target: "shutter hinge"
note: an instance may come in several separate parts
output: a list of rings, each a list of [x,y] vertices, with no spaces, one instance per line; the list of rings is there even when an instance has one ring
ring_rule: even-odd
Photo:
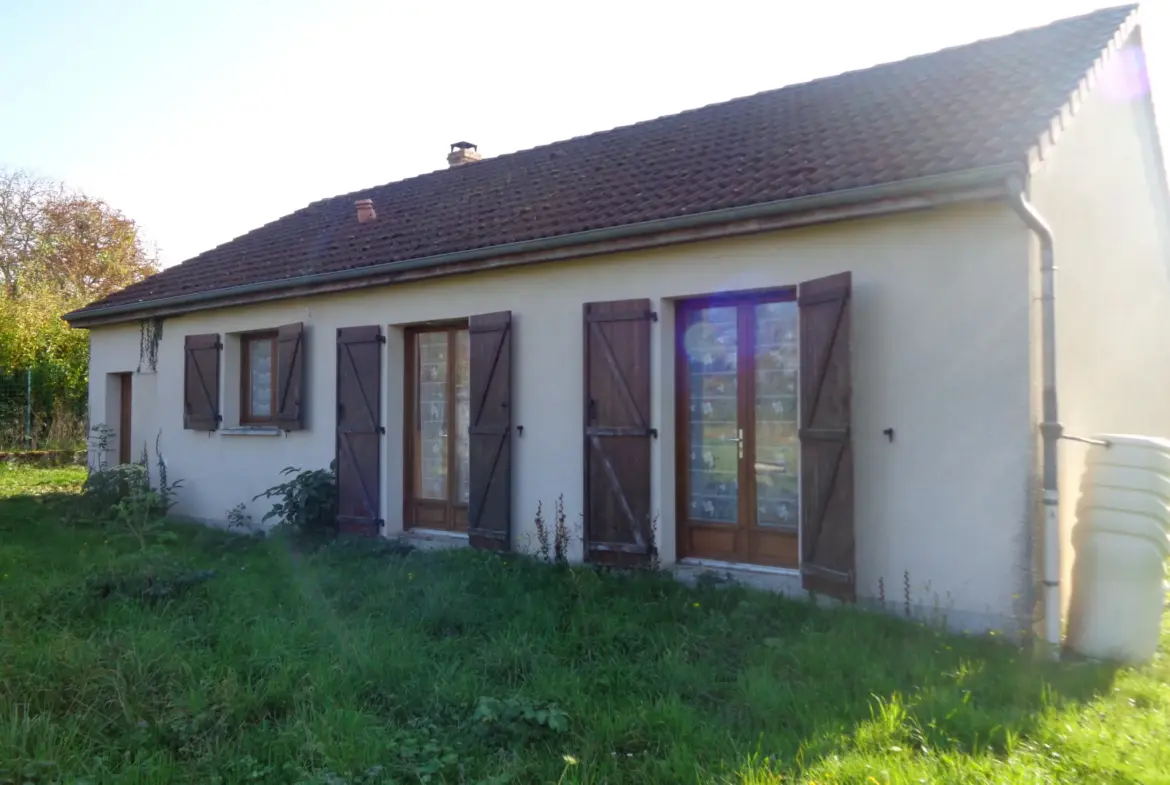
[[[383,435],[387,432],[386,431],[384,426],[377,426],[375,432],[379,435]]]
[[[214,418],[215,422],[222,422],[223,419],[221,415],[217,414],[216,414]]]
[[[657,428],[650,428],[648,432],[651,438],[657,439],[659,435]]]
[[[219,350],[223,349],[223,343],[217,340],[213,347],[214,349]]]
[[[385,344],[387,339],[385,335],[379,334],[377,337],[377,342],[380,344]]]
[[[649,311],[647,315],[650,321],[654,322],[658,322],[658,313],[655,311]]]
[[[385,520],[381,518],[376,518],[376,527],[380,530],[385,528]]]

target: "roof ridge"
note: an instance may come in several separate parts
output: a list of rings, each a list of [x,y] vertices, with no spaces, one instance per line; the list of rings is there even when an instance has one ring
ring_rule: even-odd
[[[620,125],[483,158],[474,165],[480,168],[493,162],[506,162],[520,156],[578,141],[590,139],[662,121],[748,101],[784,91],[810,86],[844,77],[905,65],[919,60],[1039,31],[1058,25],[1075,22],[1097,15],[1106,15],[1126,10],[1131,14],[1139,8],[1139,3],[1128,3],[1098,9],[1070,17],[1062,17],[1037,25],[916,54],[893,60],[824,75],[800,82],[795,82],[745,95],[738,96]],[[470,171],[464,167],[441,167],[436,169],[322,198],[296,209],[285,215],[291,215],[318,204],[346,198],[362,198],[372,191],[392,185],[409,183],[423,178]]]
[[[83,309],[87,313],[260,282],[280,282],[309,270],[324,273],[363,268],[704,213],[712,215],[736,208],[1025,162],[1032,148],[1122,31],[1136,26],[1138,5],[1130,3],[875,65],[846,71],[503,154],[453,169],[439,169],[318,199],[205,251]],[[349,200],[363,198],[393,203],[379,221],[359,229]]]

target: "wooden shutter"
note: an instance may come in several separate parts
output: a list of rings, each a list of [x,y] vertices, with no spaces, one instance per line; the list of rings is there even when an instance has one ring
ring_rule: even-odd
[[[302,404],[304,389],[305,370],[304,355],[304,332],[302,323],[297,323],[278,327],[276,362],[277,386],[277,401],[276,422],[283,429],[289,431],[303,429],[305,408]]]
[[[211,431],[217,430],[221,419],[219,401],[220,373],[220,354],[222,347],[217,333],[185,336],[184,393],[184,429]]]
[[[469,508],[468,532],[470,544],[475,547],[501,551],[510,549],[511,533],[511,312],[499,312],[470,317],[470,345]]]
[[[379,326],[338,328],[337,333],[337,430],[336,465],[338,496],[338,523],[340,532],[373,537],[379,535],[383,522],[380,516],[380,443],[384,428],[381,421],[381,364],[383,337]]]
[[[851,305],[851,274],[847,272],[800,284],[799,293],[800,321],[800,415],[802,514],[801,519],[802,581],[804,588],[851,601],[855,598],[855,546],[852,443],[851,438],[851,364],[850,341]]]
[[[651,510],[650,439],[657,434],[650,426],[651,372],[651,323],[655,318],[648,299],[587,303],[584,307],[585,504],[584,515],[585,556],[590,562],[623,565],[637,565],[648,563],[652,552]]]

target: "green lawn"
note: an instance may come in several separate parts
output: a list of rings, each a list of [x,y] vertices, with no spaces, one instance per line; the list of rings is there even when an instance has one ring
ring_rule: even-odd
[[[107,525],[71,523],[72,496],[83,476],[75,469],[11,469],[0,465],[0,783],[82,782],[101,783],[727,782],[910,783],[1170,782],[1170,667],[1164,654],[1148,668],[1119,670],[1086,664],[1046,665],[992,639],[960,639],[873,614],[825,610],[738,588],[687,588],[665,576],[608,574],[540,565],[526,558],[469,552],[409,553],[348,543],[309,552],[278,538],[253,540],[195,527],[171,526],[150,533],[145,551],[137,537]]]

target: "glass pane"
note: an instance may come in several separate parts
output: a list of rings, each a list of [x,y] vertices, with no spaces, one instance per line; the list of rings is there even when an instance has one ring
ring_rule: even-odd
[[[757,525],[797,525],[799,509],[799,447],[797,413],[797,398],[799,362],[797,338],[797,305],[794,301],[755,305],[755,464]]]
[[[418,442],[420,450],[416,492],[419,498],[447,499],[447,436],[448,334],[443,332],[417,334],[416,345],[418,364]]]
[[[458,476],[458,490],[457,501],[461,503],[469,503],[469,417],[470,411],[469,333],[466,329],[455,333],[456,341],[455,415],[457,460],[456,469]]]
[[[259,419],[272,417],[273,351],[273,341],[268,338],[250,340],[248,350],[249,374],[249,410],[248,415],[252,418]]]
[[[689,450],[688,463],[689,517],[698,520],[733,522],[737,521],[739,446],[738,439],[737,332],[737,310],[734,306],[705,308],[690,313],[683,339],[689,383]]]

